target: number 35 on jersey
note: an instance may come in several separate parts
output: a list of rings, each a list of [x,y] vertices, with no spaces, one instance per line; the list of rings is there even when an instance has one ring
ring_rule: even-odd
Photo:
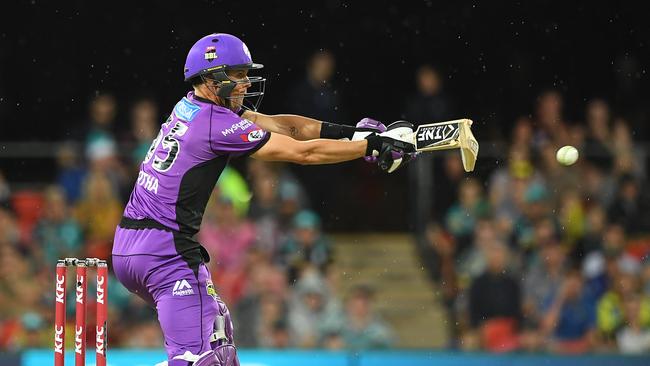
[[[163,132],[164,126],[173,121],[171,116],[167,123],[165,123],[159,132],[156,138],[152,143],[148,151],[143,163],[146,164],[154,157],[151,167],[160,172],[166,172],[172,167],[180,151],[181,147],[179,142],[175,137],[183,136],[186,133],[188,126],[182,122],[177,120],[172,128],[163,136]],[[166,154],[164,157],[154,156],[158,146],[162,142],[162,148]]]

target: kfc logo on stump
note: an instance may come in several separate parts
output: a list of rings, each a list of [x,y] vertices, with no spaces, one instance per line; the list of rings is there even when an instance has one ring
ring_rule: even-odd
[[[101,326],[96,326],[96,353],[99,354],[104,355],[106,344],[105,333],[106,323],[105,323],[100,327]]]
[[[63,354],[63,341],[64,326],[55,325],[55,345],[54,349],[55,353]]]
[[[65,290],[64,289],[65,282],[65,278],[66,277],[57,275],[56,280],[56,292],[55,296],[56,298],[56,302],[63,303],[64,303]]]

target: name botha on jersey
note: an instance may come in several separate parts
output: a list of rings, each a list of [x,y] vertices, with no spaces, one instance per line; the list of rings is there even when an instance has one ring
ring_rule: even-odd
[[[143,187],[147,190],[153,193],[157,194],[158,192],[159,182],[157,178],[143,171],[140,171],[138,177],[136,184]]]

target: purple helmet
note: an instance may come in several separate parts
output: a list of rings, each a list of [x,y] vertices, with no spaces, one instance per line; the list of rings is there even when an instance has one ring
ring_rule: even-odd
[[[228,100],[237,83],[248,83],[257,87],[257,91],[244,93],[244,98],[256,97],[257,101],[242,105],[244,108],[256,110],[259,105],[264,94],[265,78],[252,76],[244,81],[238,81],[229,78],[225,71],[236,69],[262,69],[262,64],[253,63],[250,52],[244,42],[232,35],[223,33],[215,33],[206,36],[197,41],[191,48],[187,56],[184,69],[185,82],[199,77],[203,79],[207,77],[216,81],[219,87],[217,95]]]

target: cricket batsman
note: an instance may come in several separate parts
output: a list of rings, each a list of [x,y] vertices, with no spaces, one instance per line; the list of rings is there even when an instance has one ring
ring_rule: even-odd
[[[139,175],[115,235],[112,253],[114,273],[124,286],[156,308],[165,343],[168,360],[158,365],[179,366],[239,366],[233,335],[233,327],[228,308],[215,291],[206,264],[211,258],[196,238],[208,199],[221,173],[230,160],[247,156],[266,161],[283,161],[301,164],[331,164],[365,157],[369,161],[380,161],[384,170],[393,171],[405,163],[415,150],[413,142],[403,136],[413,133],[413,126],[404,120],[387,126],[365,117],[355,128],[295,115],[266,115],[256,111],[264,93],[264,78],[247,74],[252,70],[260,69],[264,66],[253,62],[247,46],[235,36],[221,33],[204,36],[190,48],[184,68],[184,80],[192,85],[192,90],[176,104],[140,166]]]

